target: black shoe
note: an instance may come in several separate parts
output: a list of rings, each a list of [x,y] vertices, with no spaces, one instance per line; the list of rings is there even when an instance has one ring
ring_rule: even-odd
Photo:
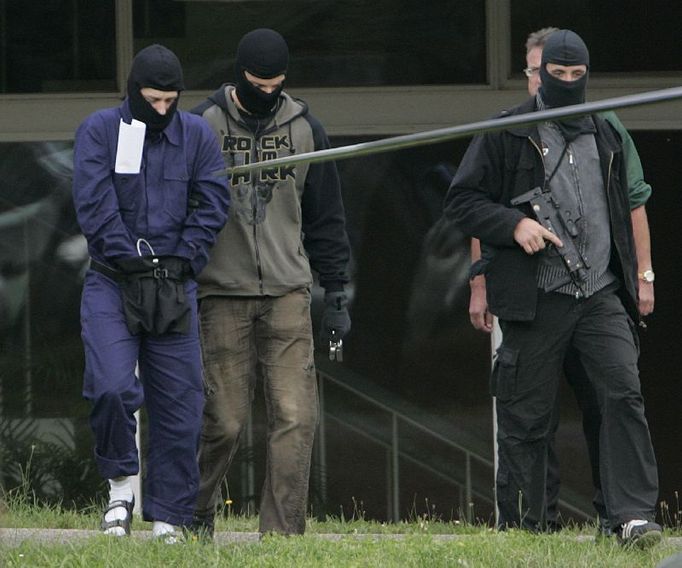
[[[214,515],[203,515],[195,514],[193,517],[192,523],[184,528],[187,540],[198,540],[206,542],[210,542],[213,540],[215,528],[214,523]]]
[[[643,520],[634,519],[620,525],[617,535],[620,543],[624,546],[636,546],[642,549],[650,548],[662,540],[662,527],[658,524],[654,522]]]
[[[122,527],[126,536],[130,536],[133,516],[133,512],[135,500],[133,496],[132,501],[118,500],[110,502],[102,515],[102,518],[100,527],[103,532],[116,527]],[[117,519],[110,521],[105,521],[106,513],[118,507],[126,509],[126,517],[123,519]],[[123,535],[118,535],[111,533],[114,536],[125,536]]]

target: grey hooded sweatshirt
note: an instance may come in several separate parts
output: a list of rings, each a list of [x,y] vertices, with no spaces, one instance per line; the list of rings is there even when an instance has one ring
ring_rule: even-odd
[[[318,273],[320,284],[328,291],[340,291],[348,280],[347,269],[350,253],[338,173],[333,162],[278,167],[231,176],[230,187],[232,206],[228,222],[219,235],[208,264],[198,279],[200,298],[210,296],[280,296],[299,288],[310,287],[313,281],[311,268]],[[257,137],[246,125],[230,95],[234,85],[224,85],[203,103],[191,111],[206,118],[218,137],[226,167],[329,148],[329,142],[323,127],[308,111],[307,105],[284,92],[280,95],[277,110],[270,120],[260,128]]]

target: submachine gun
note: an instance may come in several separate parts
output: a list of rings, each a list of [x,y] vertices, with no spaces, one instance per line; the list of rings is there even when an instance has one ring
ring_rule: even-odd
[[[529,191],[512,199],[511,204],[515,206],[520,204],[529,203],[537,221],[548,230],[556,235],[563,242],[563,247],[555,247],[567,270],[571,280],[579,290],[578,297],[585,295],[582,286],[587,279],[586,270],[589,266],[576,246],[573,239],[579,234],[575,222],[567,212],[563,210],[558,202],[550,191],[544,191],[539,186]],[[553,290],[564,284],[564,282],[560,282]]]

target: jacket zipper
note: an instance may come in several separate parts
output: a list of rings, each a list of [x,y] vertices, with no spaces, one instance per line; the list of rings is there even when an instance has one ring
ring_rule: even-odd
[[[610,181],[612,165],[614,156],[613,150],[610,154],[609,164],[607,172],[607,183],[606,190],[607,196],[609,195],[610,191]]]
[[[605,191],[607,199],[607,204],[609,215],[609,221],[613,228],[613,221],[612,216],[613,208],[611,204],[611,197],[610,182],[612,167],[614,156],[614,152],[611,150],[610,154],[608,167],[607,172],[606,184]],[[617,249],[619,245],[618,246],[617,240],[612,237],[612,244],[616,249],[619,255],[621,251]]]
[[[256,263],[260,294],[264,295],[264,286],[261,259],[258,241],[256,217],[257,213],[257,195],[254,195],[254,199],[252,209],[253,221],[253,230],[254,244],[256,259]],[[254,147],[253,162],[259,162],[260,148],[261,150],[260,138],[254,137]],[[257,192],[257,182],[252,183],[252,191]],[[260,170],[252,171],[253,176],[260,176]]]
[[[544,157],[540,148],[536,143],[531,136],[528,136],[528,139],[533,146],[537,151],[541,159],[541,161],[543,168],[543,191],[544,189],[544,180],[546,176],[546,171],[545,166]]]

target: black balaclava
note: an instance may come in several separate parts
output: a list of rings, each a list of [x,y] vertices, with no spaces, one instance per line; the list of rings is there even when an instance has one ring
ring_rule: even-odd
[[[242,37],[238,46],[235,65],[236,83],[236,94],[241,105],[250,113],[258,117],[265,117],[269,115],[275,110],[279,96],[283,87],[281,85],[271,93],[266,93],[255,87],[245,78],[244,70],[261,79],[270,79],[286,73],[288,65],[289,54],[287,45],[283,37],[276,31],[264,28],[251,31]]]
[[[177,99],[164,115],[159,114],[143,97],[140,90],[146,87],[152,88],[162,91],[181,91],[185,89],[181,64],[174,53],[162,45],[155,44],[145,48],[138,52],[133,61],[127,83],[127,91],[132,117],[146,124],[148,132],[159,133],[170,123],[177,109]]]
[[[574,32],[570,30],[558,30],[549,36],[543,48],[540,70],[541,84],[539,90],[540,96],[544,104],[550,108],[554,108],[583,103],[585,99],[585,93],[588,80],[589,68],[589,52],[583,40]],[[587,72],[580,79],[573,81],[565,81],[552,76],[546,69],[547,63],[569,66],[587,65]],[[568,142],[575,139],[579,134],[589,128],[591,121],[588,116],[558,121],[559,126]]]

